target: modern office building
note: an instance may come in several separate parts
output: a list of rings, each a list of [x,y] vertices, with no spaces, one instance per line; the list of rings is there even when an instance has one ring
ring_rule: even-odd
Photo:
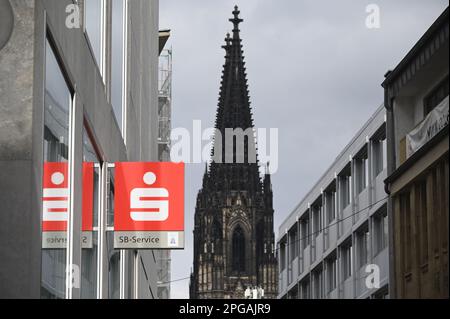
[[[384,180],[386,176],[386,149],[385,114],[384,107],[380,107],[337,158],[306,196],[301,201],[279,228],[279,238],[277,242],[279,266],[279,298],[300,299],[321,299],[384,298],[388,297],[389,274],[388,263],[387,195],[384,190]]]
[[[0,31],[0,203],[0,298],[157,298],[156,258],[153,251],[115,250],[113,245],[114,193],[114,161],[158,161],[158,0],[136,0],[15,0],[0,0],[2,27]],[[64,231],[49,237],[47,226],[43,226],[43,218],[54,218],[57,213],[64,213]],[[50,182],[56,185],[65,185],[56,198],[48,198],[50,191],[45,184]],[[84,166],[88,163],[94,168],[91,183],[85,184]],[[49,210],[44,202],[49,200],[65,202],[56,210]],[[50,180],[45,172],[52,167],[60,167],[65,173],[53,174]],[[84,219],[85,205],[92,207],[90,220]],[[92,199],[84,195],[85,185],[92,187]],[[91,232],[85,233],[85,224],[91,225]]]
[[[385,104],[387,112],[388,166],[387,190],[390,194],[389,207],[389,217],[391,233],[391,295],[396,298],[449,298],[448,238],[449,234],[449,169],[449,133],[448,128],[449,108],[449,12],[448,7],[392,72],[387,73],[383,86],[385,90]]]

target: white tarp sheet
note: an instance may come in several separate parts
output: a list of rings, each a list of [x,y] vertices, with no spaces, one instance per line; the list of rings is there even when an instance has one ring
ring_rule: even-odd
[[[444,127],[448,125],[449,121],[449,97],[447,96],[443,101],[430,112],[423,122],[418,125],[415,129],[408,134],[406,138],[407,150],[407,159],[416,152],[429,141],[441,131]]]

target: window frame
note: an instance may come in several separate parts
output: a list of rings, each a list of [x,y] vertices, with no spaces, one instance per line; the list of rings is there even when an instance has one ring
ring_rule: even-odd
[[[388,247],[388,242],[389,238],[387,233],[387,236],[385,235],[388,230],[385,224],[388,220],[387,209],[387,207],[383,207],[379,212],[374,215],[373,220],[374,224],[375,246],[375,256],[382,252],[384,250]]]
[[[327,284],[327,292],[328,294],[335,290],[337,287],[337,258],[335,254],[332,254],[331,256],[326,259],[326,269],[327,267],[326,276],[327,276],[326,280]]]
[[[356,237],[356,249],[357,256],[356,260],[357,266],[360,269],[367,265],[370,261],[370,231],[369,226],[367,222],[361,226],[355,233]]]
[[[340,250],[341,248],[342,278],[342,282],[344,282],[353,276],[354,271],[353,266],[353,244],[351,240],[348,240],[347,242],[341,245]]]

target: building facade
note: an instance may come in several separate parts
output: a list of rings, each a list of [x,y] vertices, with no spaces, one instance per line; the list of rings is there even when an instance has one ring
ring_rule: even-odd
[[[389,215],[391,234],[391,295],[396,298],[449,298],[448,271],[449,203],[448,199],[449,185],[448,157],[449,145],[448,119],[449,113],[449,9],[447,8],[395,69],[387,74],[383,86],[385,90],[385,101],[388,123],[388,177],[386,181],[386,188],[390,195],[389,204]]]
[[[265,298],[275,298],[277,293],[277,264],[274,252],[273,211],[271,178],[268,172],[261,181],[256,153],[256,144],[253,128],[253,123],[240,34],[239,25],[243,20],[239,18],[239,11],[236,6],[231,21],[234,26],[232,36],[228,35],[225,42],[226,59],[223,71],[219,102],[216,121],[216,132],[212,154],[213,160],[204,175],[202,188],[198,194],[195,215],[194,238],[194,265],[190,285],[190,295],[192,299],[243,299],[247,288],[259,287],[264,289]],[[250,133],[240,141],[242,148],[237,147],[238,137],[226,143],[227,129],[245,131]]]
[[[385,298],[389,297],[388,292],[389,281],[387,203],[387,196],[384,190],[384,180],[387,176],[386,161],[386,145],[385,114],[384,107],[380,107],[342,152],[335,161],[279,228],[279,238],[277,242],[279,266],[279,298],[294,299],[330,299]],[[374,275],[379,282],[378,286],[372,279],[366,284],[369,275]]]
[[[15,1],[1,0],[2,14],[9,12],[13,21],[11,32],[4,34],[10,28],[1,28],[0,67],[0,199],[2,203],[0,212],[0,298],[157,298],[157,292],[155,255],[152,251],[115,250],[113,246],[114,204],[114,161],[158,161],[158,1],[136,0],[132,1],[114,0],[19,0]],[[44,212],[42,199],[45,193],[43,189],[44,168],[49,165],[59,165],[67,168],[67,176],[50,180],[55,184],[67,183],[64,208],[67,214],[63,245],[57,248],[48,248],[42,221]],[[94,167],[92,204],[93,210],[91,244],[86,247],[82,230],[83,192],[83,167],[86,162]]]

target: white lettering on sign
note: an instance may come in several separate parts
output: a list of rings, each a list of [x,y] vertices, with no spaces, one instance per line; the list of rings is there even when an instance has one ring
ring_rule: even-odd
[[[131,191],[130,198],[130,214],[133,221],[142,221],[146,222],[151,221],[166,221],[169,216],[169,200],[168,202],[169,193],[167,189],[163,188],[136,188]],[[149,172],[144,175],[144,184],[151,186],[156,182],[156,174]]]
[[[64,222],[68,220],[68,188],[44,188],[43,193],[43,220],[46,221]],[[59,172],[54,172],[51,177],[51,183],[56,187],[62,185],[64,182],[65,178],[63,174]]]

